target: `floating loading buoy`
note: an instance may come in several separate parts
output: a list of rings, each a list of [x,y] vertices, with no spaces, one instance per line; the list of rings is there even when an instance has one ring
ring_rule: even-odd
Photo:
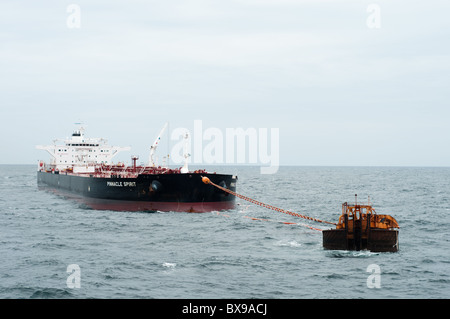
[[[396,219],[389,215],[378,215],[370,204],[364,205],[355,204],[350,206],[347,202],[342,205],[342,213],[336,226],[337,229],[323,230],[323,246],[325,249],[338,250],[368,250],[374,252],[397,252],[399,249],[399,226]]]
[[[375,252],[397,252],[399,248],[399,243],[398,239],[399,233],[398,229],[400,228],[396,220],[391,215],[378,215],[370,204],[366,205],[358,205],[355,200],[355,205],[349,205],[345,202],[342,206],[342,214],[339,219],[338,223],[329,222],[281,209],[274,206],[263,203],[237,193],[216,184],[206,177],[202,177],[202,181],[235,196],[252,203],[272,210],[313,221],[328,224],[336,225],[336,229],[324,230],[306,225],[301,225],[311,229],[323,232],[323,248],[333,250],[367,250]]]

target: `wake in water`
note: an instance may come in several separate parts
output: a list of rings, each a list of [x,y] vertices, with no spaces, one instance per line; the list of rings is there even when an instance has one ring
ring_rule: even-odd
[[[280,240],[275,243],[275,246],[280,246],[297,247],[301,247],[302,245],[302,244],[294,240]]]
[[[326,257],[337,258],[367,258],[381,254],[379,253],[367,251],[355,251],[335,250],[327,250],[325,251],[325,255]]]

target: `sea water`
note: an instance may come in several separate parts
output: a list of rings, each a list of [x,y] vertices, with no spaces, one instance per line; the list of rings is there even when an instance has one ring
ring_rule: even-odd
[[[258,167],[209,167],[209,171],[238,175],[237,192],[260,201],[294,212],[332,222],[337,222],[343,202],[354,203],[356,193],[358,202],[365,203],[370,199],[377,213],[392,215],[400,224],[399,251],[395,253],[374,253],[366,251],[331,251],[322,249],[322,232],[305,227],[305,225],[328,230],[330,225],[313,222],[267,209],[238,199],[236,209],[202,214],[169,212],[123,212],[90,210],[74,201],[37,188],[35,166],[0,165],[0,298],[154,298],[161,299],[196,298],[234,298],[285,299],[320,298],[450,298],[450,168],[390,167],[281,167],[276,174],[261,175]]]

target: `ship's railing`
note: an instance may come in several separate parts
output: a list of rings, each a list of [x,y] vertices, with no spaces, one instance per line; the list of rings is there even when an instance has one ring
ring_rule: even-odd
[[[172,168],[157,166],[159,167],[143,166],[126,166],[122,164],[116,165],[108,165],[104,164],[98,165],[85,165],[90,167],[94,166],[96,170],[92,171],[82,171],[74,172],[74,169],[71,167],[61,170],[61,174],[65,174],[109,178],[134,178],[140,175],[163,174],[181,174],[181,168]],[[204,170],[197,170],[192,173],[208,173]],[[45,165],[44,167],[48,169]]]

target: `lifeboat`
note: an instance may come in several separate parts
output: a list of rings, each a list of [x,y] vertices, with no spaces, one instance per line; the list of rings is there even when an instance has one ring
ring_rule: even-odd
[[[347,202],[342,205],[342,213],[336,226],[337,229],[323,230],[323,245],[324,249],[335,250],[368,250],[374,252],[397,252],[399,249],[399,226],[397,221],[390,215],[378,215],[370,204],[364,205],[355,204],[350,206]]]

